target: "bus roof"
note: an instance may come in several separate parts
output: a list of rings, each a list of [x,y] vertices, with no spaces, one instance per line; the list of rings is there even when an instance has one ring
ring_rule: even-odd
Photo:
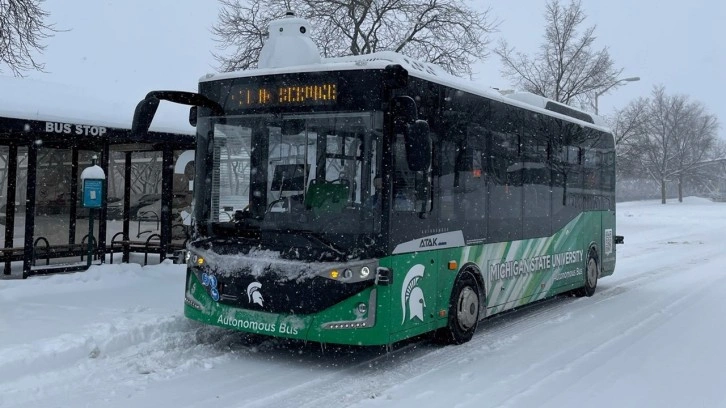
[[[200,78],[200,82],[278,74],[335,71],[371,69],[382,69],[391,64],[401,65],[412,76],[512,105],[575,122],[585,126],[589,126],[608,131],[605,121],[595,115],[537,95],[522,92],[504,95],[494,88],[486,88],[450,74],[437,65],[419,61],[398,53],[387,51],[361,55],[332,58],[320,58],[319,52],[310,37],[310,23],[303,19],[296,17],[289,11],[285,18],[272,21],[269,30],[270,36],[265,43],[260,54],[259,69],[218,74],[208,74]]]
[[[391,52],[381,52],[372,54],[337,58],[323,59],[320,64],[314,64],[284,67],[257,69],[217,74],[208,74],[200,78],[200,82],[214,81],[225,79],[296,73],[336,71],[372,69],[383,69],[390,64],[398,64],[404,67],[412,76],[458,89],[470,93],[516,106],[575,122],[585,126],[597,128],[604,131],[609,131],[607,124],[601,117],[538,95],[527,92],[519,92],[504,94],[493,88],[487,88],[448,73],[441,68],[432,64],[419,62],[397,53]],[[578,114],[591,118],[592,122],[577,117],[572,114],[566,114],[546,108],[548,103],[564,107]]]

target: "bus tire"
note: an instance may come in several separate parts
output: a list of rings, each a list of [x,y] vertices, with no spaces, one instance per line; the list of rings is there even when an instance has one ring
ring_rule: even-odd
[[[578,297],[591,297],[595,292],[599,275],[599,258],[597,252],[593,247],[588,252],[588,257],[585,266],[585,281],[584,286],[579,289],[575,292]]]
[[[438,343],[445,344],[462,344],[469,341],[473,336],[477,328],[479,319],[481,302],[480,297],[480,288],[475,277],[471,271],[464,271],[457,279],[452,290],[448,313],[447,326],[440,329],[435,333],[435,339]]]

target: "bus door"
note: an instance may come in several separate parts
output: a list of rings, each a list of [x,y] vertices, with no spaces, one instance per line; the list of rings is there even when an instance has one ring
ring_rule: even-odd
[[[406,162],[404,139],[402,135],[397,135],[393,147],[393,159],[390,201],[390,232],[392,255],[389,259],[393,275],[390,298],[391,302],[391,331],[394,341],[398,336],[407,337],[430,330],[434,325],[437,289],[437,275],[439,268],[436,234],[437,220],[430,216],[431,207],[429,171],[413,171]]]

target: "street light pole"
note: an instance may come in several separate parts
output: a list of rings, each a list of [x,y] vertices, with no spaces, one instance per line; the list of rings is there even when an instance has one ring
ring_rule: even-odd
[[[641,77],[628,77],[630,78],[625,78],[617,80],[603,90],[595,94],[594,104],[595,112],[596,115],[599,115],[598,106],[598,98],[605,93],[615,86],[621,83],[626,82],[630,82],[639,81]]]

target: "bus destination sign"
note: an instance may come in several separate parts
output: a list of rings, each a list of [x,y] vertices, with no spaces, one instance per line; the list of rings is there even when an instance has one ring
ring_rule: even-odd
[[[336,104],[338,95],[337,84],[330,82],[312,83],[289,85],[277,84],[273,85],[261,84],[246,84],[231,86],[227,106],[240,109],[266,107],[328,105]]]

